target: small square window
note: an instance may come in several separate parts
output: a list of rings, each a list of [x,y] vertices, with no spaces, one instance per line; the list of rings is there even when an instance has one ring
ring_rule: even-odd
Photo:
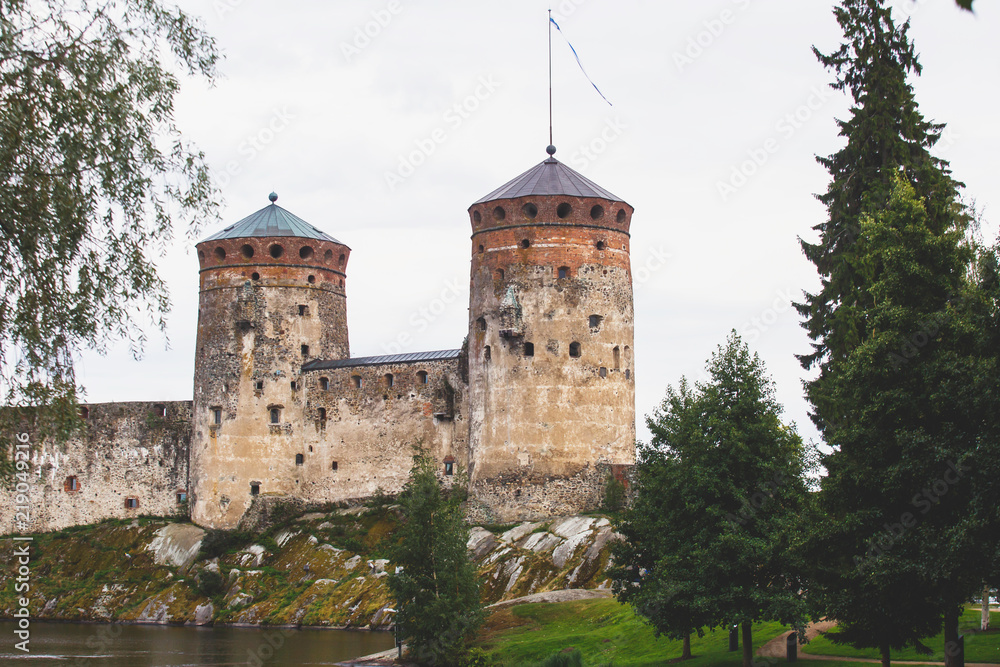
[[[301,354],[304,358],[309,356],[309,346],[305,344],[301,344]]]
[[[557,273],[559,279],[565,279],[569,277],[570,271],[569,267],[564,266],[558,268]]]
[[[304,464],[304,455],[300,453],[295,455],[295,465],[300,466]]]
[[[606,367],[600,367],[599,372],[600,377],[602,378],[606,378],[608,373],[608,371]]]
[[[298,315],[301,316],[308,316],[309,313],[308,306],[304,305],[298,305]]]
[[[139,504],[138,498],[134,497],[129,497],[125,499],[125,508],[130,509],[134,509],[138,508]]]
[[[250,490],[251,496],[255,496],[259,495],[260,491],[260,483],[251,483]]]
[[[64,482],[64,491],[69,492],[74,492],[79,491],[80,485],[77,476],[68,476]]]
[[[338,469],[338,463],[337,461],[333,461],[331,465],[331,469],[334,471],[337,471]]]
[[[425,371],[419,371],[417,374],[417,379],[419,384],[428,384],[428,373]]]
[[[454,462],[444,462],[444,475],[450,476],[454,474]]]
[[[363,380],[361,376],[357,375],[353,375],[355,376],[351,376],[352,386],[355,388],[362,388],[363,384]]]
[[[188,497],[186,491],[178,491],[176,495],[177,503],[182,503],[187,502]]]
[[[529,342],[524,342],[524,357],[534,357],[534,347],[533,343]]]
[[[577,358],[581,357],[581,346],[579,342],[572,342],[569,347],[569,353],[570,357]]]
[[[260,381],[256,381],[255,385],[255,389],[258,391],[262,391],[264,388],[264,383],[261,379]]]
[[[280,424],[280,408],[270,408],[270,424]]]

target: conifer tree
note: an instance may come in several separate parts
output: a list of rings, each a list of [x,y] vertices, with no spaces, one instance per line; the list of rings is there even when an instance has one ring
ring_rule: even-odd
[[[683,379],[677,392],[670,388],[659,411],[646,420],[654,436],[650,445],[641,447],[636,496],[617,528],[626,540],[615,547],[614,589],[620,600],[630,603],[663,634],[680,639],[700,629],[742,624],[744,667],[753,663],[751,623],[770,619],[799,626],[805,619],[806,611],[795,557],[809,500],[803,475],[806,463],[802,442],[793,427],[780,423],[781,406],[775,401],[773,385],[760,360],[734,332],[708,363],[709,380],[691,390]]]
[[[436,462],[424,453],[415,456],[409,479],[400,497],[404,519],[391,560],[400,570],[389,577],[388,584],[398,604],[397,620],[408,643],[411,658],[419,664],[445,667],[462,664],[468,640],[482,624],[484,617],[476,568],[467,549],[469,534],[462,504],[464,500],[463,485],[457,481],[450,490],[444,490],[436,474]]]

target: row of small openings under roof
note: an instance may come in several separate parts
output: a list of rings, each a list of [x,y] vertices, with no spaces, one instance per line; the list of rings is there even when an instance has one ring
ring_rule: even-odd
[[[324,253],[323,262],[335,268],[343,269],[346,262],[346,254],[342,252],[334,262],[334,251],[328,248]],[[272,259],[281,259],[285,253],[285,247],[279,243],[273,243],[268,246],[268,253]],[[311,260],[316,261],[314,248],[308,245],[304,245],[299,248],[298,255],[303,260]],[[255,248],[249,244],[245,244],[241,247],[239,255],[246,259],[254,258],[256,252]],[[222,246],[217,246],[213,251],[214,256],[221,261],[227,258],[227,249]]]
[[[535,203],[527,202],[520,208],[521,218],[527,220],[533,220],[537,218],[539,211],[538,207]],[[573,206],[568,202],[561,202],[556,209],[556,216],[560,219],[569,218],[573,213]],[[592,220],[597,221],[602,220],[606,214],[605,208],[600,205],[593,205],[590,210],[589,215]],[[495,221],[504,221],[508,216],[508,209],[498,205],[492,209],[491,214]],[[624,208],[619,208],[615,216],[616,222],[620,224],[624,223],[628,217]],[[473,222],[478,223],[482,222],[482,214],[477,210],[472,213]]]

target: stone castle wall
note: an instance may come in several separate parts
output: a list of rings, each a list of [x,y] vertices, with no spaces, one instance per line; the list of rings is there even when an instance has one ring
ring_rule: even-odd
[[[76,525],[94,523],[109,518],[127,518],[143,515],[171,515],[187,511],[186,495],[188,487],[188,461],[191,431],[191,401],[155,403],[138,402],[83,405],[81,432],[62,445],[36,441],[29,432],[30,451],[27,483],[29,488],[28,521],[22,525],[16,508],[20,505],[16,477],[0,489],[0,533],[50,531]]]

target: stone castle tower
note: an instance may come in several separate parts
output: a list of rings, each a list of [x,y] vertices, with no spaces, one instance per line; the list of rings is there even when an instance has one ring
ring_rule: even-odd
[[[473,204],[469,210],[473,230],[469,336],[470,468],[473,496],[491,507],[492,515],[502,520],[579,511],[582,496],[592,495],[597,465],[635,463],[635,390],[633,359],[633,305],[629,247],[632,206],[553,158],[554,147],[549,146],[549,158]]]
[[[277,194],[270,194],[271,204],[199,243],[200,294],[195,369],[190,474],[193,522],[214,527],[233,527],[263,488],[273,493],[296,495],[298,480],[290,472],[289,453],[300,451],[301,425],[306,419],[301,366],[312,359],[341,359],[349,356],[345,285],[349,248],[276,204]]]

